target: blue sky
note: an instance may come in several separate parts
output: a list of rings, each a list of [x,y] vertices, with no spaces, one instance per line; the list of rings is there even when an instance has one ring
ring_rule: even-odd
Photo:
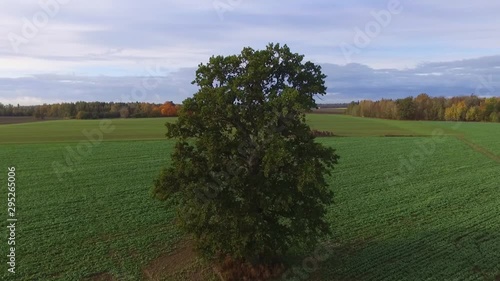
[[[66,0],[0,1],[0,102],[26,105],[70,101],[137,101],[162,102],[166,100],[181,101],[195,92],[197,87],[191,85],[197,65],[208,60],[211,55],[228,55],[238,53],[244,47],[263,48],[270,42],[286,44],[294,51],[305,55],[306,59],[322,65],[327,78],[328,93],[321,102],[346,102],[363,99],[398,98],[425,92],[434,96],[449,96],[475,93],[484,96],[498,96],[500,85],[500,16],[500,2],[491,0],[464,1],[396,0],[370,1],[340,1],[187,0],[182,1],[162,0],[90,0],[86,1]]]

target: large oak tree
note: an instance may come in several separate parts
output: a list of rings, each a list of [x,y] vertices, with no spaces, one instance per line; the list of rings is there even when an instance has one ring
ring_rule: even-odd
[[[176,204],[178,222],[182,229],[192,236],[199,250],[208,257],[229,257],[255,263],[264,263],[282,255],[293,246],[304,245],[313,245],[324,235],[330,231],[325,215],[334,195],[325,179],[339,159],[334,150],[317,142],[305,120],[305,112],[316,106],[315,97],[326,94],[325,77],[320,66],[303,60],[304,56],[291,52],[287,45],[269,44],[263,51],[245,47],[239,55],[211,57],[208,63],[199,65],[194,82],[199,86],[198,92],[184,101],[176,123],[167,124],[167,137],[178,140],[169,166],[164,169],[156,181],[153,192],[156,197]]]

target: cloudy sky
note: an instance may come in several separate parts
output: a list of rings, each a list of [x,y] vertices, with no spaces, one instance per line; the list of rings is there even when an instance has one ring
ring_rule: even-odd
[[[327,78],[328,93],[321,102],[346,102],[362,99],[397,98],[425,92],[434,96],[449,96],[475,93],[482,96],[500,96],[500,0],[464,0],[444,1],[418,0],[360,0],[342,1],[320,0],[275,1],[253,0],[86,0],[0,0],[0,102],[25,105],[69,101],[137,101],[162,102],[166,100],[181,101],[195,92],[196,88],[191,83],[197,65],[215,54],[228,55],[237,53],[247,45],[259,50],[271,42],[286,44],[295,52],[305,54],[306,59],[322,65]]]

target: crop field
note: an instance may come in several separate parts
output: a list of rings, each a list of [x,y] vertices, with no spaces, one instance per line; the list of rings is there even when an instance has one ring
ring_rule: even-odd
[[[175,121],[175,118],[150,118],[146,119],[109,119],[102,124],[100,120],[60,120],[43,122],[43,124],[35,123],[14,124],[2,125],[0,128],[0,143],[45,143],[81,141],[87,139],[83,132],[92,132],[96,130],[103,132],[103,140],[107,141],[118,140],[133,140],[164,139],[165,133],[164,123]]]
[[[345,114],[347,108],[320,108],[316,109],[313,109],[312,113],[323,114]]]
[[[18,117],[12,117],[0,116],[0,125],[11,124],[27,123],[32,122],[36,122],[45,121],[52,120],[50,119],[40,120],[33,117],[24,117],[26,116]],[[51,119],[54,120],[56,119]]]
[[[290,260],[296,280],[500,280],[500,124],[403,121],[358,118],[342,115],[310,114],[307,120],[314,129],[332,131],[337,137],[317,139],[336,149],[341,158],[330,180],[336,199],[328,215],[333,231],[329,258],[316,262],[311,266],[303,266],[315,249],[296,252]],[[195,258],[178,255],[176,250],[183,247],[184,239],[174,226],[172,208],[150,197],[149,191],[160,168],[167,164],[174,143],[164,139],[165,123],[176,119],[155,118],[151,119],[117,119],[105,124],[98,120],[64,120],[4,125],[0,127],[0,186],[6,187],[7,167],[16,166],[16,205],[17,223],[16,280],[216,280],[210,268]],[[0,280],[13,280],[7,270],[6,188],[0,188],[2,227]]]

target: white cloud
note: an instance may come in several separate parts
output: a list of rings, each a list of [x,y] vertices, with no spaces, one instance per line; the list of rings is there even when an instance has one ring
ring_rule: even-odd
[[[50,103],[57,102],[56,100],[46,101],[41,98],[28,96],[18,96],[10,98],[2,97],[0,95],[0,103],[4,104],[8,104],[17,105],[17,104],[22,105],[36,105],[46,103]]]

